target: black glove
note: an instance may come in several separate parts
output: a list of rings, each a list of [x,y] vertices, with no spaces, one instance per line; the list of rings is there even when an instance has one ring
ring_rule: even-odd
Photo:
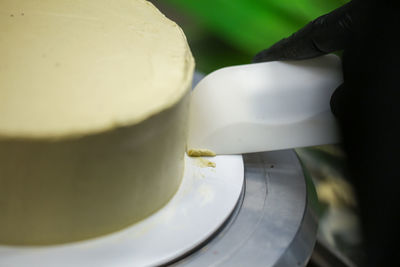
[[[286,38],[276,43],[269,48],[262,51],[254,57],[253,62],[260,62],[282,60],[298,60],[312,58],[336,51],[344,49],[352,37],[354,32],[353,25],[355,19],[359,19],[357,12],[359,11],[353,2],[349,2],[349,3],[335,10],[330,13],[317,18],[309,23],[297,32]]]
[[[281,40],[269,48],[262,51],[255,56],[253,60],[254,63],[267,61],[296,60],[307,59],[319,56],[340,50],[344,50],[353,37],[355,25],[359,20],[359,8],[357,4],[353,2],[349,3],[335,10],[330,13],[317,18],[289,37]],[[331,109],[334,114],[339,117],[344,116],[342,107],[346,98],[345,93],[346,92],[344,83],[336,89],[331,99]]]
[[[353,1],[332,12],[313,21],[291,36],[278,42],[255,56],[254,62],[305,59],[343,49],[343,67],[344,83],[336,90],[331,99],[332,112],[337,115],[343,139],[343,146],[347,155],[347,163],[350,173],[350,178],[354,185],[359,203],[360,213],[367,258],[365,266],[394,266],[398,256],[396,248],[400,235],[400,229],[398,225],[400,221],[400,58],[400,42],[398,36],[400,25],[399,9],[397,1],[377,0]]]

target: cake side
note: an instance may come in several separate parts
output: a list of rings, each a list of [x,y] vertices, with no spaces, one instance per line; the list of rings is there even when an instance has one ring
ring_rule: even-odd
[[[137,125],[118,129],[114,131],[83,138],[55,142],[49,141],[0,141],[0,243],[18,245],[41,245],[70,242],[95,237],[119,230],[148,216],[159,209],[173,196],[180,184],[183,172],[189,98],[187,95],[178,104],[164,112],[154,116],[142,123]]]

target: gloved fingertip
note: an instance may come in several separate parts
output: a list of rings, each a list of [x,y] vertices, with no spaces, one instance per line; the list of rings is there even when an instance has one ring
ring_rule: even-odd
[[[262,62],[262,55],[264,51],[262,51],[258,53],[253,57],[252,62],[253,63],[257,63]]]
[[[339,119],[344,117],[345,115],[345,108],[346,92],[344,83],[343,83],[335,90],[330,99],[330,108],[335,117],[339,118]]]
[[[272,61],[278,60],[278,57],[274,56],[273,53],[271,53],[270,49],[267,49],[260,52],[253,57],[252,63],[256,63]]]

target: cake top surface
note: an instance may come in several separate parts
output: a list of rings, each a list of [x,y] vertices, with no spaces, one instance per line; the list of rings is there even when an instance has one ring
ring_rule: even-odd
[[[116,127],[133,125],[177,103],[187,91],[191,81],[194,63],[184,35],[178,26],[163,15],[151,4],[143,0],[58,0],[0,0],[0,137],[43,138],[60,138],[84,135],[106,131]]]

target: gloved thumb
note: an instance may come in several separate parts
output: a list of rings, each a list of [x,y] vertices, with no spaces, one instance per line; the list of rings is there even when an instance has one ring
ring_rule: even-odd
[[[331,97],[330,102],[330,107],[333,114],[339,119],[343,119],[345,115],[346,104],[345,100],[346,102],[349,98],[348,97],[348,91],[346,88],[344,83],[342,83],[334,92]]]

